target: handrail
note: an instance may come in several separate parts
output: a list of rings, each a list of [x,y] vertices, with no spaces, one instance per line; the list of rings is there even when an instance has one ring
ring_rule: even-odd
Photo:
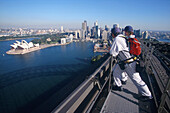
[[[170,110],[170,105],[169,101],[170,103],[169,92],[168,92],[170,89],[170,78],[167,73],[162,70],[167,70],[169,73],[169,69],[167,69],[167,67],[165,63],[164,64],[162,60],[160,60],[159,56],[157,56],[157,54],[161,55],[161,57],[163,57],[161,53],[156,52],[156,55],[155,53],[155,52],[153,52],[154,47],[151,46],[151,42],[145,42],[147,44],[144,44],[142,43],[142,57],[144,60],[145,66],[151,88],[154,98],[156,105],[158,109],[158,113],[164,113],[165,111],[165,113],[168,111],[165,108],[165,103],[167,103],[168,110],[169,108]],[[154,90],[151,82],[149,74],[150,74],[150,71],[148,70],[149,68],[152,72],[158,85],[162,95],[161,94],[161,98],[160,102],[157,101]],[[163,66],[158,63],[158,61],[162,63],[163,65]],[[166,83],[164,80],[165,78],[168,79]],[[167,57],[164,56],[166,60],[167,60]],[[141,42],[144,42],[144,41],[141,40]],[[156,56],[159,58],[154,57]],[[147,46],[148,45],[150,46]],[[169,59],[168,60],[169,62]]]
[[[112,70],[113,61],[116,59],[112,60],[113,57],[111,56],[110,55],[100,67],[96,69],[94,73],[90,75],[88,79],[87,79],[76,88],[68,97],[55,108],[52,112],[53,113],[71,112],[77,111],[76,110],[88,95],[93,89],[96,85],[98,87],[98,91],[97,91],[95,96],[92,101],[91,99],[90,102],[86,107],[85,112],[89,112],[92,108],[92,107],[102,91],[106,84],[107,83],[111,80],[110,74]],[[107,78],[106,79],[104,83],[101,87],[102,88],[99,88],[101,84],[99,80],[97,79],[98,77],[97,78],[98,73],[100,73],[101,69],[102,71],[104,66],[105,67],[107,72],[109,68],[109,74],[110,75],[106,75]],[[109,64],[109,67],[108,66]]]
[[[112,56],[109,56],[101,66],[95,70],[96,71],[92,74],[71,93],[66,99],[62,102],[52,111],[53,113],[74,112],[78,109],[89,94],[93,91],[96,86],[97,88],[91,99],[87,101],[89,102],[87,104],[84,109],[83,107],[83,112],[87,112],[87,113],[91,112],[92,109],[99,96],[102,92],[107,83],[108,83],[108,91],[110,91],[111,85],[111,74],[112,70],[115,65],[115,62],[113,65],[113,61],[117,62],[116,61]],[[168,82],[166,85],[164,85],[160,76],[159,76],[161,71],[159,70],[158,69],[158,68],[162,68],[159,64],[155,64],[155,61],[154,61],[156,57],[153,57],[153,49],[151,45],[151,43],[149,43],[149,46],[143,45],[142,46],[142,52],[146,70],[151,88],[157,108],[159,113],[162,113],[167,110],[164,107],[166,102],[169,108],[169,93],[168,91],[170,87],[169,84],[170,86],[169,79]],[[149,69],[152,71],[160,89],[162,94],[161,99],[161,103],[157,102],[155,94],[150,78],[150,73]],[[102,84],[98,78],[101,78],[106,81],[103,82]],[[101,74],[105,74],[105,76],[101,76]],[[106,71],[110,73],[106,74]],[[101,77],[106,77],[104,78]]]

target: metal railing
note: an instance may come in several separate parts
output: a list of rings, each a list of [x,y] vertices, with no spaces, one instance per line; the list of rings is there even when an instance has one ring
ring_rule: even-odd
[[[156,55],[160,54],[162,57],[162,54],[158,53],[159,52],[153,49],[155,49],[148,40],[148,42],[147,42],[143,40],[140,40],[142,49],[142,56],[144,63],[145,68],[148,76],[149,83],[151,87],[151,91],[152,91],[155,103],[158,110],[158,113],[168,113],[168,110],[166,109],[170,109],[170,84],[169,69],[162,60],[160,60],[159,56]],[[155,92],[153,87],[154,87],[151,81],[151,74],[153,74],[157,84],[158,84],[159,88],[161,92],[161,95],[160,102],[157,100],[156,95],[157,92]],[[169,60],[166,56],[165,59],[166,60],[169,62]],[[165,102],[166,104],[168,106],[165,106]]]
[[[82,108],[81,112],[85,112],[87,113],[91,112],[91,111],[93,107],[100,95],[107,86],[108,92],[109,92],[111,88],[111,76],[112,70],[116,63],[116,59],[115,58],[114,60],[112,56],[109,56],[105,62],[92,74],[77,88],[63,101],[51,112],[56,113],[76,112],[78,108]],[[166,69],[160,64],[161,60],[159,60],[153,55],[154,49],[150,42],[146,43],[145,41],[139,40],[142,44],[142,56],[144,63],[145,69],[147,73],[149,82],[156,106],[158,110],[158,113],[164,113],[168,112],[166,108],[168,107],[168,110],[170,107],[170,92],[169,94],[170,86],[170,79],[167,73],[166,74]],[[157,100],[156,95],[157,92],[155,92],[154,87],[151,81],[151,73],[153,74],[161,92],[161,97],[160,102]],[[87,99],[88,95],[90,95],[90,100],[88,97],[88,100],[84,106],[85,107],[81,107],[85,100]],[[164,105],[166,104],[167,106]]]
[[[87,80],[86,80],[77,88],[62,102],[51,112],[54,113],[59,113],[74,112],[81,106],[83,102],[91,92],[94,92],[90,99],[88,101],[83,109],[83,112],[87,112],[87,113],[91,111],[93,107],[93,106],[97,100],[102,91],[103,91],[104,87],[106,87],[106,84],[108,84],[108,91],[110,91],[111,86],[111,77],[112,67],[116,66],[115,65],[116,60],[111,56],[109,56],[105,62],[97,69],[96,70],[93,74],[91,74]],[[105,81],[101,81],[101,79],[103,80]]]

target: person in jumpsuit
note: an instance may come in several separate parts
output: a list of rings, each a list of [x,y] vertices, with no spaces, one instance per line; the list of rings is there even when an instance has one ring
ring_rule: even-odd
[[[116,86],[113,87],[113,90],[117,90],[121,91],[123,90],[121,80],[121,74],[124,72],[126,72],[137,88],[142,96],[140,98],[142,97],[143,100],[147,100],[152,99],[152,96],[150,91],[148,87],[145,83],[141,78],[139,73],[137,72],[136,71],[136,63],[135,61],[129,64],[125,64],[125,68],[123,71],[117,63],[113,71],[113,76],[114,82]],[[114,28],[111,30],[111,34],[113,38],[114,38],[113,43],[110,50],[110,54],[115,58],[117,57],[118,59],[122,61],[128,59],[132,57],[129,52],[129,48],[126,42],[126,40],[121,33],[120,29],[118,28]],[[126,32],[125,30],[125,34],[127,34]]]
[[[126,84],[128,77],[127,73],[122,71],[121,76],[120,74],[121,78],[121,82],[123,85],[127,85]],[[115,27],[116,26],[112,27],[115,28]]]

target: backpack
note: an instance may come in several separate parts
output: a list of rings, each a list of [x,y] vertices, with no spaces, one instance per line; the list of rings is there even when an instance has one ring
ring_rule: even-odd
[[[130,54],[136,55],[137,56],[141,54],[141,49],[140,45],[141,45],[139,41],[135,38],[130,38],[128,39],[130,47],[130,52],[129,50]]]

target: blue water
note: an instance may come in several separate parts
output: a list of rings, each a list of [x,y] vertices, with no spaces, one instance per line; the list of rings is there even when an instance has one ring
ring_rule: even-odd
[[[96,55],[93,52],[93,43],[89,42],[82,42],[72,43],[68,45],[62,46],[51,47],[40,50],[30,53],[22,55],[7,55],[6,52],[7,51],[11,48],[10,47],[9,45],[14,43],[16,41],[14,40],[10,41],[4,41],[0,42],[0,75],[2,75],[2,74],[16,70],[37,66],[52,65],[59,65],[70,64],[87,63],[82,61],[88,59],[89,59],[94,55]],[[33,39],[26,39],[27,41],[31,41]],[[3,55],[4,53],[4,57]]]
[[[165,42],[170,42],[170,39],[158,39],[158,41]]]
[[[10,40],[12,41],[1,41],[0,44],[0,112],[7,113],[11,112],[15,112],[19,109],[31,102],[32,100],[36,100],[39,96],[50,90],[51,88],[56,87],[60,83],[66,80],[70,77],[74,77],[75,72],[79,71],[91,65],[90,60],[92,56],[97,55],[97,53],[93,53],[93,45],[95,45],[91,42],[74,42],[68,45],[51,47],[40,50],[30,53],[22,55],[7,55],[6,53],[10,48],[9,44],[14,44],[15,40]],[[32,40],[32,38],[28,38],[30,39],[24,39],[28,42]]]

